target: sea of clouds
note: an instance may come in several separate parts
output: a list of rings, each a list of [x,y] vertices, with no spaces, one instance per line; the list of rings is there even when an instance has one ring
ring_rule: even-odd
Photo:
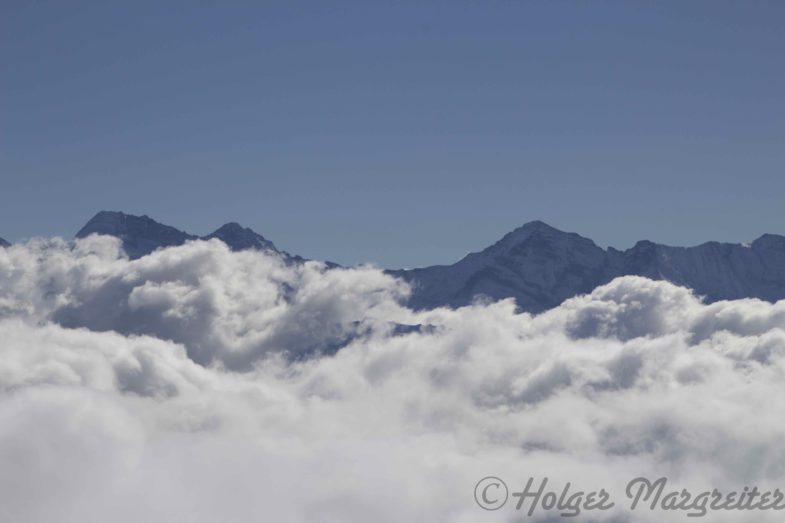
[[[414,522],[558,521],[543,511],[532,520],[509,505],[491,513],[477,507],[472,492],[479,478],[495,474],[514,487],[530,478],[548,477],[555,487],[568,481],[584,490],[609,489],[618,505],[611,511],[587,515],[577,521],[688,521],[683,513],[630,511],[623,491],[630,478],[667,476],[674,487],[701,490],[785,486],[785,301],[773,304],[751,299],[704,304],[687,289],[638,277],[623,277],[538,316],[517,312],[513,301],[415,312],[404,307],[408,286],[373,267],[329,269],[318,261],[292,266],[259,251],[232,252],[219,240],[191,242],[129,262],[114,238],[92,237],[72,243],[57,239],[39,239],[0,250],[0,521],[19,522]],[[781,521],[782,512],[707,515],[709,521]]]

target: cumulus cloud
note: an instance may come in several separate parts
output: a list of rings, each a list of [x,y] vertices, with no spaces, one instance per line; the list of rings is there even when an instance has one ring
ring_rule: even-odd
[[[67,327],[116,332],[128,335],[149,335],[183,344],[194,361],[205,364],[217,361],[235,369],[246,369],[269,352],[287,353],[292,357],[334,351],[350,338],[390,324],[390,318],[399,316],[397,302],[409,292],[406,285],[373,268],[329,269],[317,261],[289,267],[281,258],[255,251],[233,253],[219,240],[189,242],[133,261],[125,259],[117,239],[94,236],[70,246],[59,239],[34,241],[29,244],[15,246],[0,254],[0,316],[22,315],[34,320],[50,320]]]
[[[476,480],[488,475],[502,476],[512,486],[534,476],[562,486],[567,480],[585,490],[604,488],[615,493],[616,509],[590,515],[594,521],[685,521],[683,513],[626,510],[623,486],[634,476],[667,477],[679,488],[741,490],[746,484],[785,488],[785,423],[780,415],[785,389],[785,304],[743,300],[706,305],[686,289],[637,277],[624,277],[539,315],[520,314],[512,301],[416,312],[400,306],[408,287],[374,268],[330,269],[316,262],[292,267],[272,256],[256,252],[231,253],[220,241],[193,242],[129,262],[112,238],[93,237],[70,244],[58,239],[36,240],[0,251],[0,519],[10,521],[279,521],[283,522],[520,521],[524,516],[510,507],[484,513],[473,501]],[[727,521],[778,521],[780,513],[739,512]],[[555,515],[539,511],[533,520],[552,521]]]

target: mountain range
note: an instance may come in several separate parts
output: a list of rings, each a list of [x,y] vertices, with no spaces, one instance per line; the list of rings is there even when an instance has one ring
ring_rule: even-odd
[[[455,264],[391,272],[413,284],[414,290],[410,305],[416,308],[428,308],[441,305],[458,306],[469,304],[479,295],[493,300],[514,297],[521,310],[539,312],[556,306],[569,297],[585,293],[620,276],[637,275],[656,280],[666,280],[692,289],[708,302],[753,297],[772,302],[785,298],[785,237],[767,233],[748,245],[711,242],[692,247],[673,247],[640,240],[632,248],[622,251],[613,248],[603,249],[587,238],[558,230],[542,222],[534,221],[514,230],[486,249],[470,254]]]
[[[227,223],[208,235],[199,237],[160,223],[145,215],[137,216],[111,211],[100,211],[77,232],[76,238],[83,238],[93,234],[111,235],[119,238],[127,255],[132,259],[140,258],[160,248],[181,245],[187,241],[200,239],[205,240],[216,238],[222,241],[234,251],[253,249],[276,253],[289,262],[303,262],[302,258],[277,249],[272,242],[249,228],[245,228],[234,222]]]
[[[600,248],[591,240],[574,233],[563,232],[538,220],[517,228],[484,250],[472,253],[452,265],[441,265],[409,270],[391,270],[385,271],[410,283],[413,290],[409,305],[419,309],[440,306],[460,306],[469,304],[478,298],[494,300],[513,297],[521,310],[536,313],[556,306],[567,298],[585,293],[620,276],[637,275],[657,280],[666,280],[692,289],[708,301],[753,297],[772,302],[785,298],[785,237],[766,233],[750,244],[709,242],[693,247],[673,247],[642,240],[625,251]],[[157,222],[148,216],[136,216],[118,212],[100,211],[75,236],[80,239],[91,234],[106,234],[120,238],[127,254],[131,259],[139,258],[160,248],[182,244],[189,240],[218,238],[234,250],[256,249],[277,254],[288,263],[302,263],[305,259],[280,250],[269,240],[252,230],[231,222],[204,236],[196,236]],[[8,243],[0,238],[0,246]]]

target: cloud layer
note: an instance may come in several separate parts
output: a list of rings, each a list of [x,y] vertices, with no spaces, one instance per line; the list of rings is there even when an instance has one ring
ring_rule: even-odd
[[[510,507],[487,513],[475,506],[472,491],[477,480],[490,474],[505,478],[511,485],[546,475],[555,486],[569,481],[585,490],[604,488],[616,493],[617,509],[591,516],[600,521],[685,521],[684,514],[627,510],[623,486],[633,477],[666,475],[678,488],[740,490],[745,484],[785,488],[785,420],[781,415],[785,393],[785,304],[743,300],[704,305],[686,289],[637,277],[621,278],[538,316],[517,313],[512,301],[418,312],[400,306],[408,287],[374,268],[330,269],[315,262],[292,267],[259,252],[231,253],[220,241],[197,241],[129,262],[112,238],[93,237],[70,244],[58,239],[36,240],[0,251],[0,520],[21,522],[256,521],[304,522],[517,521],[523,516]],[[727,521],[779,521],[780,513],[732,513]],[[541,522],[554,515],[538,512]]]

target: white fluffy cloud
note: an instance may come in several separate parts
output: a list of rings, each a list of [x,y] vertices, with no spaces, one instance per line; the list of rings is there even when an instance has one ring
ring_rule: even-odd
[[[0,252],[0,520],[17,522],[262,521],[296,522],[517,521],[524,515],[509,507],[486,513],[474,504],[472,488],[483,475],[501,476],[512,486],[547,476],[555,487],[569,481],[585,490],[604,488],[613,491],[618,509],[590,516],[603,521],[685,521],[684,514],[628,510],[623,486],[633,477],[667,475],[677,487],[738,489],[751,485],[785,488],[785,422],[781,415],[785,394],[785,304],[745,300],[704,305],[686,289],[637,277],[621,278],[538,316],[516,313],[513,302],[414,312],[399,305],[407,286],[372,268],[329,270],[318,262],[290,268],[275,258],[254,252],[232,253],[217,241],[188,243],[131,262],[121,255],[116,240],[92,237],[71,246],[61,240],[35,240]],[[727,521],[779,521],[779,513],[732,513]],[[395,325],[421,325],[420,329],[400,329]]]
[[[217,361],[233,369],[246,369],[265,354],[286,352],[291,357],[334,350],[349,338],[386,325],[391,317],[398,316],[396,300],[409,292],[404,284],[372,268],[327,270],[323,264],[315,262],[293,267],[286,266],[279,258],[252,251],[233,253],[219,240],[199,241],[161,251],[135,261],[129,261],[121,255],[117,240],[106,237],[92,237],[78,242],[72,250],[63,240],[39,240],[0,252],[0,317],[19,315],[35,320],[50,320],[67,327],[83,327],[96,331],[114,331],[125,335],[144,334],[184,344],[194,362],[207,364]]]

